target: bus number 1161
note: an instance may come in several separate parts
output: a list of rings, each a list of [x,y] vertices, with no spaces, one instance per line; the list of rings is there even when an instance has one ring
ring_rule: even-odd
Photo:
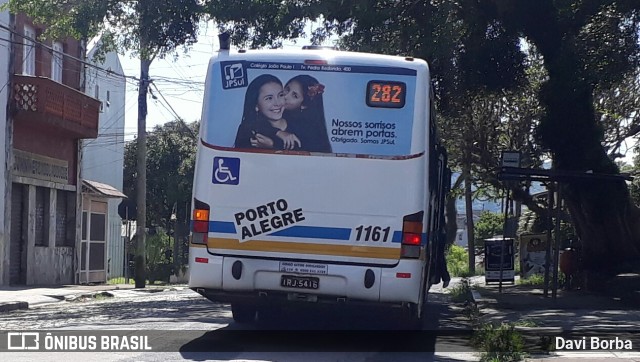
[[[356,236],[356,241],[370,241],[379,242],[377,241],[387,242],[390,234],[390,227],[383,228],[379,226],[365,226],[361,225],[355,228],[357,233]]]

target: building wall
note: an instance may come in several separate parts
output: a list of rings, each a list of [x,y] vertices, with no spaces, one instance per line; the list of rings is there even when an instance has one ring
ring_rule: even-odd
[[[77,164],[77,140],[71,139],[61,130],[54,127],[45,128],[43,125],[36,128],[32,127],[28,124],[19,122],[13,122],[14,134],[13,143],[14,149],[25,151],[61,160],[68,161],[68,176],[69,184],[73,185],[77,184],[76,176]]]
[[[3,210],[7,210],[5,203],[9,189],[6,184],[10,183],[6,169],[6,156],[11,146],[10,141],[7,137],[7,102],[9,89],[7,85],[9,81],[9,68],[10,49],[7,42],[0,43],[0,206]],[[8,240],[9,229],[7,225],[11,217],[4,212],[0,214],[0,285],[6,284],[5,280],[8,278],[8,267],[5,274],[5,266],[9,266],[9,245]],[[8,11],[0,11],[0,24],[10,24],[10,17]],[[0,28],[0,39],[11,39],[9,32]],[[8,1],[6,0],[0,0],[0,6]]]
[[[99,121],[99,135],[97,139],[83,142],[82,170],[82,178],[110,185],[123,192],[124,145],[125,101],[126,84],[124,78],[96,69],[89,68],[86,72],[86,94],[102,101],[103,105]],[[123,276],[124,250],[124,242],[120,233],[122,221],[118,213],[118,206],[122,199],[109,199],[108,204],[108,224],[107,261],[108,277],[118,277]],[[118,56],[114,51],[106,54],[104,62],[93,62],[102,69],[108,69],[118,74],[123,74],[123,70]],[[88,59],[92,59],[100,42],[89,48]]]
[[[49,246],[50,247],[37,247],[34,249],[35,253],[34,257],[35,265],[48,266],[45,268],[41,267],[32,269],[34,284],[51,285],[74,284],[74,270],[73,265],[74,251],[74,247],[65,247],[61,248]],[[47,268],[51,268],[57,272],[53,273]]]
[[[21,118],[19,122],[10,121],[10,125],[0,128],[8,133],[2,139],[12,141],[4,153],[12,155],[12,159],[21,161],[7,167],[4,172],[12,175],[4,178],[11,191],[4,196],[5,213],[11,216],[4,219],[5,240],[4,244],[5,262],[2,266],[4,279],[0,280],[0,284],[58,284],[73,284],[76,278],[77,250],[76,243],[79,224],[78,169],[78,142],[77,137],[60,128],[40,122],[37,126],[27,118]],[[0,70],[0,75],[8,78],[1,83],[9,82],[11,74],[23,74],[23,35],[25,24],[33,28],[38,36],[45,29],[33,24],[25,15],[17,14],[13,18],[17,34],[13,36],[13,68],[11,72]],[[84,68],[79,61],[63,56],[62,85],[78,90],[83,89],[81,73]],[[52,51],[37,42],[35,48],[35,76],[52,78]],[[82,43],[72,39],[61,39],[64,53],[78,59],[82,59]],[[53,176],[34,166],[38,162],[58,166],[65,161],[68,168],[66,177]],[[0,68],[8,60],[11,56],[0,56]],[[3,24],[9,24],[12,18],[0,19]],[[53,41],[45,40],[44,45],[51,46]],[[7,109],[6,102],[0,113]],[[0,53],[5,50],[0,43]],[[2,99],[7,102],[6,94]]]
[[[63,61],[63,79],[62,83],[77,90],[82,90],[81,77],[81,73],[83,68],[81,63],[66,56]],[[36,75],[51,78],[51,72],[52,54],[48,49],[36,44]],[[81,42],[72,38],[57,40],[62,43],[64,53],[72,56],[78,59],[82,59],[82,47]],[[40,36],[44,30],[42,26],[36,25],[24,14],[17,14],[15,17],[15,25],[18,32],[23,33],[25,25],[31,26],[36,31],[36,36]],[[15,74],[23,74],[23,39],[18,36],[15,46]],[[41,40],[44,44],[50,47],[52,44],[52,40]]]

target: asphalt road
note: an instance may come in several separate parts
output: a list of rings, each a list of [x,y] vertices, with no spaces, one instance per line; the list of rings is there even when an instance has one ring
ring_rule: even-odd
[[[458,307],[450,303],[447,296],[437,289],[432,292],[422,332],[400,330],[395,314],[385,310],[354,308],[312,308],[308,305],[302,305],[260,318],[256,324],[244,324],[233,322],[229,305],[212,303],[188,289],[156,293],[124,292],[111,298],[70,302],[61,302],[21,311],[16,311],[0,315],[0,330],[81,331],[129,330],[130,334],[140,333],[148,336],[153,352],[15,352],[0,354],[0,360],[33,361],[46,354],[46,360],[63,361],[150,361],[181,360],[330,361],[444,361],[477,360],[465,334],[470,328]]]

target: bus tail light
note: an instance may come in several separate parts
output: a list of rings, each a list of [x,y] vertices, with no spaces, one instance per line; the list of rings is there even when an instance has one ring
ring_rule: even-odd
[[[208,232],[209,224],[209,210],[195,209],[193,211],[193,232],[204,233]]]
[[[321,59],[308,59],[304,61],[305,66],[306,65],[328,65],[328,64],[327,60]]]
[[[420,210],[420,212],[405,216],[403,219],[402,240],[401,247],[401,258],[419,258],[423,242],[422,229],[423,231],[423,220],[424,212]]]
[[[403,239],[402,243],[406,245],[420,245],[421,243],[421,235],[416,233],[403,233]]]
[[[195,244],[206,244],[209,227],[209,214],[210,209],[209,205],[194,198],[194,206],[192,218],[192,237],[191,242]]]

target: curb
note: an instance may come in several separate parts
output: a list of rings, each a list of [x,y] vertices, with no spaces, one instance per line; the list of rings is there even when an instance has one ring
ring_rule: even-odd
[[[79,290],[76,292],[64,295],[46,295],[51,300],[33,302],[21,301],[0,301],[0,313],[10,312],[16,310],[23,310],[33,307],[62,302],[82,302],[80,301],[101,298],[109,298],[118,297],[113,292],[124,291],[132,291],[141,296],[163,292],[178,291],[188,288],[182,284],[175,286],[163,286],[140,288],[120,288],[116,286],[112,288],[106,288],[103,290]]]
[[[472,298],[474,303],[476,303],[476,304],[482,301],[483,301],[483,299],[479,292],[476,290],[472,288],[471,291]]]
[[[28,309],[29,307],[29,303],[22,301],[17,301],[13,302],[0,302],[0,313],[3,312],[8,312],[16,310]]]

